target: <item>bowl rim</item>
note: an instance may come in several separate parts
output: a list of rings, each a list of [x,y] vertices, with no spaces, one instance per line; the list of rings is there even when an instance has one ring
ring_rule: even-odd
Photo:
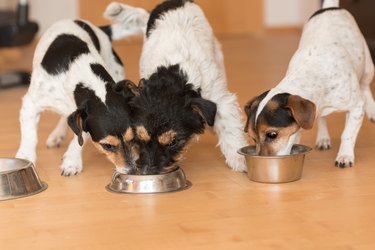
[[[192,187],[192,183],[188,180],[187,181],[185,173],[183,170],[180,166],[177,166],[176,168],[166,173],[158,174],[147,175],[125,174],[115,171],[112,176],[111,182],[105,186],[106,190],[112,193],[119,194],[132,194],[136,195],[143,194],[153,194],[170,193],[177,192],[188,189]],[[162,176],[173,174],[177,173],[175,172],[181,172],[184,177],[184,184],[186,184],[181,187],[173,190],[160,191],[140,192],[121,190],[114,189],[112,188],[112,184],[117,177],[120,176],[125,176],[124,179],[132,179],[132,177],[136,177],[136,180],[141,181],[146,181],[152,179],[158,179]]]
[[[273,159],[290,158],[298,156],[307,154],[312,151],[312,148],[306,145],[300,144],[293,144],[292,148],[298,146],[296,147],[300,147],[304,148],[304,151],[293,154],[283,155],[267,156],[253,155],[242,152],[247,148],[252,148],[256,146],[253,144],[249,144],[251,145],[244,146],[237,150],[237,154],[238,153],[246,157],[249,157],[261,159]]]
[[[15,160],[20,162],[24,162],[25,164],[21,167],[20,167],[13,169],[5,170],[1,170],[1,166],[0,169],[0,175],[5,174],[6,174],[19,171],[26,168],[31,167],[35,169],[34,166],[33,162],[30,161],[25,159],[20,158],[4,157],[0,157],[0,161],[15,161]]]

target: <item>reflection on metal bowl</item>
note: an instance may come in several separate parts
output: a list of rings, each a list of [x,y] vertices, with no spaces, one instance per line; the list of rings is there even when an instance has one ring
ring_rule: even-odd
[[[112,192],[119,193],[131,193],[135,194],[156,193],[162,193],[180,191],[189,188],[192,184],[186,180],[186,177],[182,169],[178,167],[174,170],[170,172],[162,174],[154,175],[128,175],[115,172],[112,178],[111,183],[106,186],[107,190]]]
[[[14,158],[0,158],[0,200],[5,200],[25,197],[36,194],[43,191],[47,188],[47,184],[39,179],[39,178],[32,162],[26,160]]]
[[[282,183],[295,181],[300,179],[302,174],[303,167],[305,155],[306,154],[311,151],[311,148],[304,145],[294,144],[290,155],[270,156],[262,156],[256,155],[256,150],[255,145],[246,146],[238,150],[238,153],[245,156],[247,164],[248,172],[248,177],[252,180],[257,182],[270,183]]]

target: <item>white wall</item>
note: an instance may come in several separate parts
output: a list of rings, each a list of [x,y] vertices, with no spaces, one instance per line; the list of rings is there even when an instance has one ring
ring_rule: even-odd
[[[264,0],[264,21],[266,28],[280,27],[301,26],[314,12],[320,8],[320,0]]]
[[[29,0],[30,18],[35,21],[39,24],[39,34],[43,32],[53,23],[58,20],[65,18],[77,18],[79,15],[79,0]]]

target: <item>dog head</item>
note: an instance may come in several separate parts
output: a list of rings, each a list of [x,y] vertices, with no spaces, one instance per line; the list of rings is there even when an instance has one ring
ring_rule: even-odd
[[[211,127],[214,123],[216,111],[216,104],[201,97],[200,93],[194,90],[192,85],[188,83],[186,75],[180,70],[179,66],[161,67],[146,80],[142,79],[139,85],[140,89],[139,95],[132,100],[131,104],[134,108],[134,142],[138,145],[139,155],[137,166],[141,174],[156,174],[168,171],[181,159],[182,155],[185,150],[188,143],[194,135],[203,133],[206,123]]]
[[[247,116],[246,124],[244,129],[255,142],[258,155],[282,155],[289,154],[294,143],[295,143],[297,132],[301,129],[311,129],[315,120],[316,108],[314,103],[297,95],[293,95],[286,93],[278,93],[274,95],[268,91],[249,101],[245,106],[245,112]]]
[[[101,70],[99,75],[106,83],[106,97],[104,102],[98,97],[92,89],[86,87],[81,83],[77,85],[74,94],[75,99],[78,107],[76,111],[71,114],[68,118],[68,123],[74,133],[78,136],[79,144],[83,146],[83,138],[82,133],[85,132],[89,133],[96,148],[103,152],[107,157],[116,167],[118,171],[126,173],[134,171],[136,154],[133,147],[132,141],[134,137],[130,119],[131,111],[129,106],[129,102],[135,95],[137,90],[137,86],[129,80],[120,81],[116,85],[112,79],[101,66],[91,66]]]

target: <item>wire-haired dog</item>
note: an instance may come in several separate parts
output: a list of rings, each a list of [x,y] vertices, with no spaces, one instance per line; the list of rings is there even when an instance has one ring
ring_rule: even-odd
[[[99,28],[84,20],[63,20],[56,23],[47,30],[38,43],[33,60],[33,68],[29,90],[24,97],[20,112],[21,142],[16,157],[36,162],[37,127],[40,113],[45,110],[53,110],[61,115],[60,121],[47,140],[47,147],[58,147],[66,136],[67,130],[67,120],[75,135],[63,157],[61,168],[62,174],[67,176],[76,174],[82,171],[82,146],[85,140],[91,136],[94,143],[115,165],[120,172],[126,165],[133,164],[133,153],[128,144],[133,138],[128,112],[128,102],[134,96],[135,85],[129,81],[121,81],[124,77],[123,66],[119,58],[112,48],[111,38],[118,39],[125,36],[139,33],[138,29],[142,28],[146,25],[138,18],[140,9],[130,8],[117,13],[116,18],[110,18],[115,22],[111,25]],[[114,10],[109,6],[106,13],[110,13]]]
[[[363,120],[365,111],[370,120],[375,121],[375,103],[370,88],[374,73],[374,66],[365,40],[352,16],[345,10],[338,7],[338,0],[325,0],[322,9],[316,12],[305,25],[298,49],[295,53],[290,62],[286,75],[276,87],[248,102],[245,108],[248,118],[245,129],[257,144],[258,153],[262,155],[275,155],[288,154],[293,144],[298,142],[299,130],[312,128],[316,115],[318,128],[316,147],[323,150],[331,147],[330,138],[327,127],[325,117],[333,112],[342,111],[347,112],[345,127],[341,137],[341,144],[336,160],[336,166],[343,167],[354,165],[354,148],[356,139]]]
[[[194,1],[184,0],[170,0],[162,3],[152,10],[147,25],[140,65],[140,71],[142,79],[139,85],[140,94],[134,98],[131,104],[135,108],[134,123],[134,142],[138,145],[139,157],[137,164],[142,174],[157,173],[169,170],[180,159],[189,141],[196,135],[203,133],[206,125],[211,126],[218,136],[220,148],[226,158],[226,162],[235,171],[246,171],[245,159],[236,152],[241,147],[247,144],[241,125],[241,112],[235,96],[228,92],[222,52],[219,43],[215,37],[212,30],[201,9]],[[127,6],[118,4],[119,9]]]

